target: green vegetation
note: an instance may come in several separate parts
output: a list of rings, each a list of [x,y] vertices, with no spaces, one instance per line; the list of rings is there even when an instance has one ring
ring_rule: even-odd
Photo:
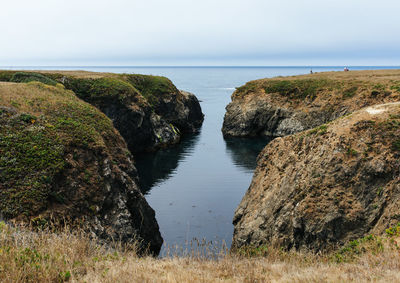
[[[395,140],[392,142],[392,148],[397,151],[400,151],[400,140],[399,138]]]
[[[333,82],[325,79],[306,79],[302,80],[275,80],[267,81],[264,85],[264,89],[266,93],[278,93],[283,96],[287,96],[293,98],[301,98],[299,99],[309,98],[314,99],[316,96],[318,91],[327,87],[332,86]]]
[[[400,82],[396,81],[390,88],[390,89],[395,91],[399,93],[400,93]]]
[[[310,130],[307,134],[309,136],[315,134],[322,135],[326,133],[327,131],[328,126],[325,124],[322,125],[317,127]]]
[[[23,72],[18,72],[14,74],[13,74],[11,78],[10,79],[11,82],[24,83],[26,83],[34,81],[42,82],[42,83],[55,86],[57,83],[57,82],[39,73]]]
[[[258,85],[256,81],[251,81],[242,86],[236,88],[237,92],[241,94],[242,95],[244,95],[250,92],[256,91],[258,87]]]
[[[17,72],[15,71],[0,71],[0,81],[24,83],[35,81],[41,82],[45,84],[54,86],[62,84],[67,88],[75,92],[78,97],[90,102],[102,102],[107,103],[107,101],[116,100],[122,102],[133,101],[141,105],[147,104],[154,106],[159,103],[159,98],[168,95],[180,93],[178,90],[168,78],[159,76],[132,74],[103,74],[95,77],[85,76],[81,77],[79,73],[70,75],[64,75],[60,73]]]
[[[354,149],[350,147],[348,147],[346,151],[346,154],[349,156],[355,157],[358,156],[359,152]]]
[[[13,217],[19,215],[33,215],[46,208],[48,198],[55,195],[51,190],[56,177],[63,171],[66,165],[64,157],[71,147],[93,149],[104,146],[103,136],[113,133],[112,122],[103,114],[95,108],[77,99],[74,94],[66,90],[36,82],[32,82],[28,84],[12,85],[0,85],[0,105],[7,105],[10,97],[16,98],[18,105],[17,114],[4,107],[0,113],[0,209],[6,217]],[[63,196],[57,196],[57,200],[63,200]],[[13,95],[15,91],[19,95]]]
[[[267,256],[269,252],[270,252],[273,250],[270,246],[270,248],[266,245],[256,246],[248,245],[235,250],[234,251],[235,254],[246,257],[258,257]]]
[[[124,75],[125,79],[137,89],[139,90],[142,95],[146,98],[150,105],[155,105],[160,97],[164,95],[169,94],[177,93],[178,91],[171,81],[166,77],[146,75]]]
[[[360,239],[351,241],[345,246],[335,253],[334,252],[333,258],[337,263],[344,262],[352,262],[358,257],[365,253],[370,252],[374,253],[374,254],[383,252],[384,248],[383,239],[380,237],[372,235],[368,235]]]
[[[379,187],[377,191],[377,196],[382,196],[383,192],[383,187]]]
[[[394,118],[394,119],[386,121],[386,126],[388,130],[394,130],[399,128],[400,126],[400,120],[398,118]]]
[[[358,89],[358,87],[357,86],[353,86],[348,88],[343,91],[343,98],[348,98],[353,97],[356,93]]]
[[[375,97],[376,96],[382,93],[383,92],[387,92],[385,91],[386,87],[386,86],[380,83],[374,85],[372,91],[371,90],[371,95]]]
[[[0,82],[10,82],[12,77],[16,72],[14,71],[0,71]]]
[[[36,122],[34,126],[29,122],[24,122],[24,117],[28,116],[26,113],[15,117],[9,118],[2,116],[0,121],[1,125],[0,132],[0,150],[2,154],[0,161],[0,210],[7,216],[14,216],[22,213],[35,212],[43,208],[46,200],[49,189],[49,185],[52,181],[53,176],[60,172],[64,166],[63,153],[64,155],[64,147],[57,141],[58,137],[50,130],[43,126],[42,121]]]
[[[117,100],[123,102],[127,100],[133,98],[139,94],[137,90],[130,84],[118,78],[109,77],[99,78],[98,79],[74,78],[71,77],[64,81],[65,87],[75,92],[77,96],[87,101],[93,102],[100,101],[104,103],[111,100]]]
[[[395,236],[399,236],[400,234],[400,223],[397,223],[397,225],[390,227],[387,229],[386,230],[386,234],[391,237]]]

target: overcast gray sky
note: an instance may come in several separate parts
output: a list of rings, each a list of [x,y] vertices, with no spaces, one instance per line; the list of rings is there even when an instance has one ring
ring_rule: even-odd
[[[0,7],[0,66],[15,65],[400,65],[400,0],[228,0],[106,0],[3,0]]]

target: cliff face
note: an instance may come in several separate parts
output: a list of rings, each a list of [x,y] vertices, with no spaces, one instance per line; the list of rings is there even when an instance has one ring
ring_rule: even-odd
[[[277,245],[286,248],[321,250],[331,249],[348,241],[372,233],[382,233],[387,228],[397,223],[400,218],[400,177],[399,173],[400,141],[400,103],[391,103],[362,109],[350,115],[310,130],[274,140],[263,149],[258,158],[258,165],[251,184],[235,213],[233,247],[238,248],[247,245]]]
[[[0,73],[0,81],[26,82],[31,81],[40,81],[46,84],[53,85],[60,83],[75,93],[78,97],[95,106],[109,117],[126,141],[131,152],[136,153],[146,151],[152,151],[179,142],[182,133],[196,132],[203,122],[203,116],[198,100],[194,95],[178,90],[171,81],[164,77],[141,75],[137,75],[62,71],[58,72],[26,72],[4,71]]]
[[[142,242],[142,248],[149,248],[152,253],[157,254],[162,244],[162,240],[153,210],[148,204],[138,188],[136,171],[129,151],[124,140],[113,126],[112,121],[97,109],[77,98],[73,92],[65,89],[62,85],[53,86],[37,82],[28,83],[0,83],[0,213],[3,218],[30,223],[41,226],[47,225],[50,220],[61,222],[65,220],[80,220],[85,229],[108,241],[120,239],[125,243],[137,239]]]
[[[262,136],[273,138],[284,136],[310,129],[367,106],[400,100],[400,70],[380,70],[378,71],[332,72],[290,77],[258,80],[250,82],[236,90],[232,95],[232,102],[227,106],[222,131],[225,136],[249,137]]]

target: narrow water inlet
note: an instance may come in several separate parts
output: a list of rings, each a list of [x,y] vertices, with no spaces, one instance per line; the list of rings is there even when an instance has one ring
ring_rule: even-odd
[[[269,141],[256,139],[223,138],[221,130],[226,105],[231,101],[230,97],[236,88],[249,81],[261,78],[303,74],[309,73],[309,67],[170,67],[81,67],[82,70],[118,73],[135,73],[167,76],[180,89],[194,93],[200,101],[205,118],[203,125],[199,133],[192,135],[186,135],[178,145],[152,154],[134,156],[139,175],[141,188],[150,205],[155,211],[160,230],[165,242],[161,255],[166,255],[169,247],[177,247],[190,250],[195,242],[202,243],[200,247],[208,247],[212,244],[221,247],[224,243],[228,249],[231,243],[233,228],[232,221],[234,212],[249,186],[256,164],[256,156]],[[314,72],[335,70],[342,71],[342,67],[313,67]],[[358,69],[374,69],[374,67],[359,67]],[[38,66],[36,69],[52,69]],[[71,70],[67,67],[63,68],[57,67],[57,69]],[[352,71],[358,67],[351,67]]]

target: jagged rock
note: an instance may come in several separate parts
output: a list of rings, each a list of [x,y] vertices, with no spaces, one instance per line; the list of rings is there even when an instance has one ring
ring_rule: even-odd
[[[366,108],[317,128],[281,138],[277,138],[267,145],[258,157],[258,165],[251,184],[235,213],[234,221],[233,249],[245,246],[276,245],[288,249],[310,249],[315,251],[332,249],[349,241],[372,233],[381,234],[389,227],[398,223],[400,212],[400,177],[399,172],[400,158],[400,103],[392,103]]]

